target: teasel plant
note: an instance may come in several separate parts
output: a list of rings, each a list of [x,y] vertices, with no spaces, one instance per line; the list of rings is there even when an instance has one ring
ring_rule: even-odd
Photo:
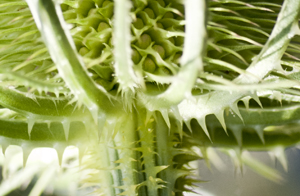
[[[21,180],[10,181],[14,176],[6,176],[0,186],[0,192],[5,196],[14,186],[28,183],[35,175],[39,177],[30,195],[40,195],[52,182],[57,171],[52,168],[26,166],[28,156],[35,148],[51,148],[56,150],[60,164],[65,150],[69,145],[78,148],[78,155],[74,156],[79,162],[77,173],[84,176],[78,184],[78,190],[90,190],[89,194],[110,196],[121,195],[161,196],[182,195],[193,192],[197,183],[201,182],[193,163],[201,159],[206,160],[208,165],[217,161],[215,149],[220,149],[232,158],[237,168],[249,167],[271,180],[280,181],[281,177],[276,171],[250,157],[248,151],[266,151],[274,155],[286,168],[285,149],[298,144],[300,140],[299,118],[300,110],[300,53],[299,22],[300,0],[259,1],[237,0],[57,0],[0,0],[0,113],[0,143],[4,152],[9,145],[21,146],[23,153],[23,169],[13,168],[24,176]]]

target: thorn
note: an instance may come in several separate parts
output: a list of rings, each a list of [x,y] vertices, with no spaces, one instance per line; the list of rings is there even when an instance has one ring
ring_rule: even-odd
[[[177,130],[179,134],[180,138],[181,142],[183,138],[183,124],[181,120],[180,121],[176,120]]]
[[[221,124],[223,128],[227,135],[228,135],[228,133],[226,127],[225,121],[224,118],[224,113],[223,115],[224,111],[222,108],[221,111],[218,113],[214,113],[214,114]]]
[[[112,133],[112,137],[110,134],[107,134],[107,139],[108,141],[111,137],[113,140],[121,129],[121,126],[125,124],[126,123],[127,123],[125,119],[123,118],[118,118],[118,120],[116,121],[121,122],[116,124],[114,122],[110,123],[112,124],[112,129],[107,129],[110,130],[114,130],[110,133]]]
[[[259,99],[259,98],[256,93],[254,93],[250,95],[251,97],[252,98],[256,101],[261,108],[263,108],[263,107]]]
[[[35,121],[34,122],[33,117],[29,117],[31,116],[27,117],[28,123],[28,131],[29,139],[31,139],[31,134]]]
[[[259,125],[255,125],[253,126],[252,126],[258,135],[263,144],[265,144],[264,135],[264,131],[263,126]]]
[[[43,90],[40,88],[35,89],[38,91],[39,95],[42,95]],[[45,93],[47,93],[46,91]]]
[[[164,120],[166,123],[169,129],[170,129],[171,124],[170,126],[170,120],[168,114],[168,110],[165,109],[160,111]]]
[[[274,91],[273,94],[274,99],[275,99],[280,102],[281,108],[282,106],[282,96],[280,92],[276,91]]]
[[[106,137],[102,137],[98,135],[98,137],[101,141],[101,139],[109,141],[115,137],[118,132],[117,131],[115,125],[116,127],[115,121],[109,120],[107,120],[104,127],[105,131],[103,131],[103,135]],[[119,119],[117,120],[118,124],[121,124],[119,120],[121,119]],[[96,133],[99,134],[99,133],[100,132]]]
[[[33,149],[34,148],[31,148],[27,146],[22,146],[23,154],[23,167],[24,169],[27,163],[28,158]]]
[[[92,104],[94,105],[88,108],[93,118],[96,125],[98,124],[98,108],[96,104]]]
[[[51,121],[46,121],[46,122],[48,129],[50,129],[51,123]]]
[[[1,146],[2,152],[5,157],[5,153],[8,146],[7,144],[3,144],[2,142]]]
[[[232,104],[231,103],[230,107],[236,115],[240,118],[244,125],[244,122],[243,117],[242,117],[237,105],[237,102]]]
[[[180,134],[180,138],[182,141],[183,135],[183,123],[182,118],[179,112],[178,107],[175,107],[171,109],[171,110],[175,117],[176,120],[177,118],[176,123],[176,124],[178,128],[178,133]]]
[[[287,160],[285,153],[285,149],[281,147],[278,147],[272,150],[272,154],[274,155],[283,167],[286,173],[288,171],[288,167]]]
[[[242,126],[236,125],[230,125],[230,127],[229,127],[231,130],[240,148],[241,146],[242,148]]]
[[[68,120],[66,120],[62,121],[62,123],[63,127],[66,140],[67,142],[68,140],[69,133],[70,127],[70,123],[72,123]]]
[[[147,110],[146,113],[145,126],[146,126],[153,114],[153,112]]]
[[[181,123],[182,125],[182,118],[180,114],[178,106],[173,107],[171,108],[171,112],[174,114],[175,118],[179,120]]]
[[[32,100],[39,106],[40,106],[39,102],[37,100],[36,96],[33,94],[26,93],[26,97],[30,98]]]
[[[54,91],[54,93],[57,99],[58,97],[59,99],[59,91]]]
[[[246,96],[248,97],[245,97],[241,99],[243,102],[245,106],[247,111],[249,110],[249,102],[251,98],[252,97]]]
[[[184,121],[184,122],[191,133],[192,133],[192,129],[190,124],[191,122],[189,119],[188,121]]]
[[[52,99],[52,101],[56,109],[57,114],[59,114],[57,106],[57,102],[56,104],[55,99]]]
[[[235,172],[236,174],[238,170],[238,168],[243,175],[243,165],[242,156],[242,152],[240,148],[235,148],[237,149],[232,149],[228,150],[228,153],[230,157],[231,157],[234,163],[235,167]]]
[[[65,146],[57,144],[53,146],[55,147],[54,148],[56,151],[58,156],[58,160],[59,166],[62,166],[62,162],[63,156],[65,150]]]
[[[197,120],[197,121],[207,136],[211,142],[212,143],[213,143],[210,136],[209,132],[208,132],[205,120],[205,116],[204,118],[198,119]]]
[[[77,97],[76,99],[75,97],[69,101],[66,105],[67,107],[67,105],[71,105],[77,101]],[[66,94],[63,95],[66,96]]]

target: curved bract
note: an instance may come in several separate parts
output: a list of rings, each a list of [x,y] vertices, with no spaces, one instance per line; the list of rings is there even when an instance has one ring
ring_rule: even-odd
[[[273,151],[295,145],[300,142],[299,119],[300,106],[299,89],[299,24],[300,0],[284,0],[282,4],[273,2],[249,2],[245,0],[212,1],[198,0],[175,1],[171,0],[27,0],[0,0],[0,120],[0,143],[3,149],[9,145],[20,145],[26,153],[37,147],[54,147],[60,154],[66,146],[73,145],[79,148],[80,153],[86,152],[81,167],[90,175],[81,182],[87,187],[93,187],[96,195],[114,196],[119,195],[146,195],[153,196],[182,195],[184,191],[189,191],[188,185],[200,180],[189,177],[193,174],[189,162],[202,158],[209,158],[210,147],[239,151],[239,160],[256,169],[257,164],[242,152],[249,150],[260,150]],[[280,178],[269,170],[264,175],[275,180]],[[200,148],[203,154],[200,158],[194,148]]]

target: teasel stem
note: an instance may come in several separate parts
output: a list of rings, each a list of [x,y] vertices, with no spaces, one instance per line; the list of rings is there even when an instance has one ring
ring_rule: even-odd
[[[166,182],[166,188],[161,189],[161,195],[167,196],[171,196],[174,194],[175,182],[176,179],[174,179],[175,172],[173,173],[172,174],[173,163],[172,159],[173,160],[171,139],[173,135],[170,134],[170,130],[164,120],[160,113],[157,112],[156,119],[156,141],[158,157],[157,161],[159,166],[163,166],[167,168],[166,169],[161,171],[159,175],[162,180]]]
[[[151,111],[157,110],[170,107],[176,105],[182,101],[182,100],[191,95],[191,91],[193,87],[199,72],[203,70],[202,54],[205,46],[206,28],[206,7],[205,0],[187,0],[183,2],[185,3],[186,23],[185,28],[186,28],[184,44],[183,55],[181,61],[181,68],[177,74],[178,75],[173,76],[172,82],[166,91],[156,96],[152,96],[144,93],[139,94],[140,98],[145,106]]]
[[[137,190],[139,186],[138,167],[138,162],[137,164],[138,159],[137,155],[138,155],[137,151],[135,150],[136,146],[137,136],[137,129],[136,125],[137,121],[136,116],[136,112],[132,112],[131,114],[124,114],[123,118],[119,119],[122,123],[118,130],[116,128],[116,134],[114,138],[114,141],[116,145],[116,149],[118,153],[119,158],[120,159],[114,162],[119,164],[118,168],[122,176],[121,175],[122,184],[119,188],[124,189],[123,195],[128,195],[132,196],[136,195]]]
[[[57,1],[49,0],[27,0],[28,4],[38,28],[42,35],[43,40],[47,47],[52,59],[56,65],[59,73],[73,93],[75,97],[79,102],[84,103],[91,112],[95,121],[99,109],[107,111],[112,107],[111,103],[109,99],[109,95],[103,87],[97,86],[91,78],[90,78],[82,60],[77,52],[67,25],[64,20],[60,6]]]
[[[131,59],[131,52],[132,54],[131,45],[131,38],[130,29],[131,21],[130,14],[131,2],[127,0],[116,0],[114,6],[115,11],[114,26],[113,42],[114,46],[115,62],[114,67],[115,65],[115,71],[118,82],[120,85],[120,90],[129,90],[129,89],[133,90],[137,85],[138,79],[134,72],[133,67],[133,63]]]

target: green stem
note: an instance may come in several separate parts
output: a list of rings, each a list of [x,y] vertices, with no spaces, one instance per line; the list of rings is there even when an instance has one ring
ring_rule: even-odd
[[[119,193],[121,192],[113,186],[118,185],[119,180],[114,178],[115,176],[113,175],[115,168],[114,159],[110,159],[112,158],[110,154],[109,144],[113,144],[111,142],[103,141],[99,143],[101,144],[96,145],[95,148],[98,148],[97,153],[100,160],[98,160],[97,164],[93,168],[101,167],[97,169],[99,169],[99,173],[97,173],[98,177],[97,180],[93,180],[97,183],[99,183],[100,187],[101,194],[109,196],[114,196]]]
[[[231,114],[224,116],[227,123],[228,135],[220,129],[220,122],[212,116],[208,116],[207,121],[210,128],[208,131],[211,137],[211,141],[195,121],[192,121],[191,126],[193,133],[193,138],[191,141],[195,139],[197,144],[198,145],[220,147],[237,148],[235,147],[251,150],[269,150],[278,147],[284,147],[284,148],[298,144],[300,142],[299,119],[298,121],[299,113],[299,105],[291,106],[279,108],[259,109],[240,109],[241,113],[243,117],[244,123],[238,117]]]
[[[177,180],[173,178],[172,170],[173,164],[172,146],[170,137],[172,137],[172,135],[170,135],[170,129],[169,129],[160,113],[157,112],[156,121],[156,141],[158,157],[157,162],[159,167],[160,166],[169,167],[159,173],[159,177],[164,181],[167,183],[165,188],[161,189],[160,195],[167,196],[171,196],[174,194],[175,180]]]
[[[144,167],[145,181],[143,184],[147,187],[147,195],[150,196],[158,196],[158,190],[160,187],[159,183],[156,180],[157,173],[155,159],[155,145],[154,143],[155,139],[154,130],[154,126],[150,119],[148,122],[144,122],[146,118],[146,114],[143,114],[139,113],[140,121],[139,125],[140,125],[139,133],[140,139],[140,145],[141,143],[140,150],[142,154],[143,159],[142,163]]]
[[[104,88],[95,84],[93,80],[89,77],[84,65],[76,50],[75,46],[67,26],[64,21],[62,12],[59,5],[54,0],[27,0],[27,2],[31,11],[38,28],[42,35],[44,41],[50,53],[51,57],[56,64],[60,74],[68,86],[72,91],[78,101],[85,104],[96,119],[96,115],[99,108],[106,111],[112,107],[108,94]]]
[[[92,124],[87,128],[89,129],[96,130],[91,132],[95,138],[90,146],[90,159],[87,163],[87,167],[99,171],[91,175],[91,176],[87,181],[100,185],[99,194],[113,196],[121,194],[122,195],[135,196],[139,188],[141,180],[138,172],[140,171],[138,165],[139,158],[136,150],[137,140],[136,113],[132,113],[130,114],[124,114],[115,118],[114,120],[108,119],[102,124],[97,127]],[[117,119],[119,124],[115,124]],[[96,136],[98,131],[99,136]],[[100,136],[99,141],[97,138]]]
[[[63,127],[60,123],[52,122],[49,126],[46,122],[40,123],[36,122],[32,129],[30,140],[40,142],[49,142],[54,143],[52,142],[66,141]],[[29,140],[28,129],[28,125],[26,122],[19,120],[4,120],[0,119],[0,136],[6,137],[18,140],[25,140],[23,141]],[[72,141],[80,140],[81,137],[83,142],[85,137],[84,127],[82,123],[78,122],[71,123],[71,129],[68,141],[72,143]]]
[[[97,185],[98,187],[95,192],[99,195],[114,196],[121,192],[114,186],[117,186],[120,180],[117,178],[120,177],[116,173],[116,165],[115,161],[117,160],[116,150],[112,148],[115,146],[113,140],[107,138],[111,134],[107,130],[107,126],[101,125],[95,125],[92,121],[85,125],[87,130],[88,129],[90,134],[90,138],[89,143],[85,143],[87,144],[88,148],[87,156],[88,154],[88,159],[82,163],[82,164],[85,169],[90,169],[94,171],[88,176],[88,178],[83,180],[83,182],[90,183],[94,186]]]
[[[118,150],[119,160],[116,161],[116,163],[120,163],[118,167],[120,169],[122,177],[122,186],[118,187],[124,190],[122,194],[130,196],[135,196],[136,194],[139,181],[137,170],[137,160],[138,162],[137,152],[135,151],[137,138],[136,137],[137,133],[136,126],[137,121],[135,112],[131,114],[124,114],[127,116],[123,116],[123,119],[118,119],[122,121],[122,125],[117,131],[114,141],[116,145],[116,149]]]
[[[3,70],[0,69],[0,77],[12,79],[14,80],[14,84],[21,86],[29,86],[32,88],[30,89],[35,89],[39,92],[43,92],[48,93],[48,92],[55,93],[55,94],[58,98],[59,94],[65,94],[69,93],[69,90],[61,83],[51,83],[46,81],[42,81],[32,78],[32,75],[28,76],[25,76],[20,74],[16,72],[12,72]]]
[[[0,103],[1,105],[25,115],[26,116],[34,116],[44,120],[60,120],[64,117],[73,117],[75,118],[84,114],[83,110],[77,109],[74,110],[75,104],[68,104],[70,100],[61,98],[47,97],[41,97],[33,95],[30,97],[25,93],[19,92],[15,90],[3,87],[0,87]]]
[[[192,121],[191,126],[194,133],[189,137],[185,137],[182,143],[187,143],[197,145],[195,146],[213,147],[228,148],[232,149],[241,148],[245,150],[262,151],[268,151],[280,147],[286,148],[292,146],[299,144],[300,139],[299,125],[292,124],[283,126],[273,127],[268,131],[264,131],[263,137],[265,138],[263,143],[261,139],[254,128],[244,128],[241,130],[242,146],[238,144],[233,132],[229,127],[228,130],[228,135],[220,128],[216,128],[209,131],[211,137],[211,141],[196,122]],[[186,132],[190,132],[187,129]]]
[[[136,82],[137,84],[138,80],[134,72],[133,67],[133,63],[131,59],[131,38],[130,29],[131,21],[130,14],[131,2],[128,0],[116,0],[114,4],[115,6],[114,10],[115,14],[114,27],[114,34],[113,38],[115,49],[114,48],[115,66],[115,70],[116,76],[120,85],[120,89],[126,91],[130,89],[133,91],[134,87],[137,87]]]
[[[205,45],[206,28],[205,27],[206,23],[205,10],[206,5],[204,0],[190,0],[185,2],[186,24],[185,28],[186,28],[184,45],[183,56],[181,62],[182,67],[176,76],[175,75],[171,84],[166,91],[156,96],[153,96],[148,94],[140,93],[138,94],[140,99],[146,107],[151,111],[163,109],[176,105],[181,102],[184,98],[190,94],[199,72],[203,69],[202,59],[202,55]]]

